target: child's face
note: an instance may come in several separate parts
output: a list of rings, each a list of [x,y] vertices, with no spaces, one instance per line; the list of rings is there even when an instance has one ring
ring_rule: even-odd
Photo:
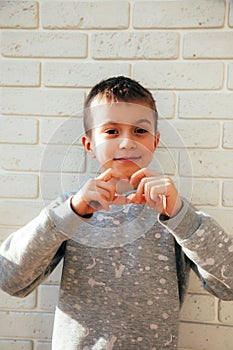
[[[101,172],[111,167],[117,173],[115,174],[129,178],[133,173],[142,168],[147,167],[152,160],[154,152],[159,141],[159,133],[155,133],[155,122],[152,110],[146,105],[122,102],[114,103],[107,103],[102,100],[94,101],[91,103],[92,128],[90,137],[84,136],[83,143],[87,151],[91,152],[93,156],[97,158]]]

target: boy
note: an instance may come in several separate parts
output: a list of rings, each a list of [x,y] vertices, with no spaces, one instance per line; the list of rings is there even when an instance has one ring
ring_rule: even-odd
[[[22,297],[28,294],[40,284],[53,270],[64,256],[64,260],[59,299],[55,316],[52,350],[140,349],[147,350],[177,349],[179,312],[187,287],[189,271],[191,266],[201,279],[205,288],[220,298],[228,300],[233,299],[231,265],[233,261],[233,240],[229,238],[211,218],[197,211],[185,200],[180,198],[172,181],[166,176],[159,176],[148,168],[159,140],[159,133],[157,129],[157,113],[154,100],[150,92],[134,80],[124,77],[114,77],[101,82],[93,88],[86,99],[84,118],[85,136],[81,139],[86,151],[98,159],[100,175],[88,181],[78,192],[71,195],[65,194],[42,211],[40,215],[27,225],[13,234],[2,244],[0,252],[1,284],[2,289],[13,295]]]

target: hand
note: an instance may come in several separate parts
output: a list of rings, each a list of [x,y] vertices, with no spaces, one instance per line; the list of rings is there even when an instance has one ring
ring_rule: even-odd
[[[156,174],[147,168],[143,168],[136,172],[131,176],[130,182],[132,186],[137,187],[137,190],[135,194],[131,195],[131,203],[144,204],[148,205],[156,210],[160,213],[170,217],[176,216],[182,206],[182,202],[179,196],[175,186],[172,181],[168,176],[161,176]]]
[[[116,194],[116,188],[117,184],[121,177],[114,173],[113,174],[113,169],[109,168],[99,176],[95,178],[88,180],[84,186],[71,198],[71,207],[78,215],[83,216],[89,214],[91,214],[96,211],[103,209],[107,211],[109,210],[109,204],[124,204],[129,203],[129,199],[123,196]]]

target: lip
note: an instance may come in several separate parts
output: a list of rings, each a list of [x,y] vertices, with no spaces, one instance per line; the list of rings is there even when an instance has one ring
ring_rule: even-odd
[[[125,156],[121,157],[117,157],[113,159],[114,161],[125,162],[135,162],[141,159],[141,156],[136,157],[132,157]]]

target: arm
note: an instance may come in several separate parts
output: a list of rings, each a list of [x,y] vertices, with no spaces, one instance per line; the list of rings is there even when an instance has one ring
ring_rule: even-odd
[[[77,230],[83,221],[79,216],[74,213],[70,207],[70,199],[62,195],[59,199],[53,202],[47,207],[33,220],[24,227],[10,235],[3,243],[0,248],[0,287],[6,292],[12,295],[17,296],[24,297],[37,287],[54,269],[62,258],[65,250],[65,243]]]
[[[148,205],[160,213],[159,221],[170,231],[188,258],[188,262],[193,269],[202,281],[204,287],[213,294],[222,299],[233,300],[233,276],[232,272],[233,260],[233,238],[229,237],[217,223],[210,217],[198,211],[185,200],[182,201],[173,183],[169,177],[165,176],[159,176],[152,171],[146,168],[140,170],[132,175],[131,180],[131,184],[138,184],[136,194],[130,201]]]
[[[65,251],[66,241],[74,235],[82,224],[91,216],[93,212],[102,209],[108,210],[111,202],[122,204],[126,203],[127,199],[123,196],[114,195],[116,187],[109,181],[115,178],[111,169],[108,170],[95,179],[91,179],[73,196],[64,195],[60,197],[41,212],[40,215],[33,220],[27,225],[14,233],[7,238],[0,248],[0,288],[12,295],[24,297],[33,290],[52,272],[64,255]]]
[[[182,248],[187,257],[190,259],[192,267],[202,281],[203,286],[210,292],[219,298],[226,300],[233,300],[233,276],[232,272],[233,260],[233,238],[229,237],[219,225],[209,216],[199,211],[185,200],[183,200],[183,205],[180,211],[175,217],[169,218],[163,215],[158,216],[160,223],[168,229],[173,235],[178,243]]]

